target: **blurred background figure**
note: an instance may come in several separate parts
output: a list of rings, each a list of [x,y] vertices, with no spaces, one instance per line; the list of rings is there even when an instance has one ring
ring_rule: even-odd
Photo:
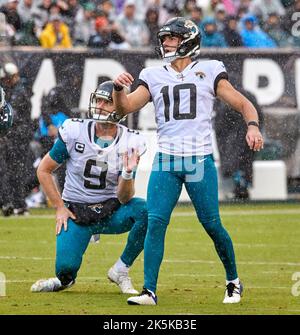
[[[74,30],[73,41],[74,46],[86,46],[88,43],[90,36],[94,35],[95,33],[95,12],[96,6],[91,2],[86,2],[82,7],[77,13],[75,19],[75,25]]]
[[[283,29],[281,23],[280,18],[277,13],[273,12],[275,13],[270,13],[266,21],[263,26],[264,31],[275,41],[278,47],[286,47],[291,46],[293,42],[292,37],[292,36]]]
[[[223,35],[219,32],[217,30],[216,20],[212,17],[208,17],[203,19],[202,24],[202,33],[201,46],[204,47],[227,47],[227,45]]]
[[[201,7],[200,7],[197,6],[192,8],[190,14],[190,18],[199,28],[201,31],[201,24],[203,17],[203,12]]]
[[[276,44],[274,40],[267,34],[258,26],[256,17],[250,14],[243,16],[242,23],[243,27],[241,31],[241,35],[243,43],[245,47],[254,48],[275,48]]]
[[[124,6],[123,13],[118,16],[117,21],[118,26],[130,48],[138,48],[148,46],[149,40],[149,32],[147,27],[143,21],[136,18],[136,6],[134,0],[126,0]]]
[[[239,32],[238,31],[237,22],[237,18],[234,16],[231,15],[226,18],[223,34],[226,42],[229,47],[239,47],[243,46],[242,38],[241,37]]]
[[[253,171],[254,151],[249,148],[245,139],[247,131],[247,125],[240,113],[238,113],[220,100],[216,100],[214,107],[215,115],[214,124],[218,148],[220,156],[220,164],[222,179],[222,185],[225,192],[225,197],[228,199],[244,200],[249,199],[249,188],[252,184]],[[239,91],[249,99],[257,110],[259,118],[260,129],[263,129],[263,116],[262,111],[254,95],[249,92],[241,89],[239,85]],[[230,76],[230,80],[234,85],[237,81],[234,76]]]
[[[28,188],[28,184],[35,172],[33,166],[34,158],[33,153],[30,149],[30,143],[33,137],[34,127],[31,117],[31,103],[30,99],[32,94],[20,76],[18,67],[14,63],[10,62],[2,65],[0,72],[0,83],[4,89],[6,94],[6,99],[10,102],[14,112],[14,121],[13,125],[9,130],[6,136],[6,147],[2,150],[2,154],[6,159],[7,164],[5,173],[7,177],[7,184],[6,189],[9,189],[7,203],[3,205],[5,207],[3,211],[4,215],[9,215],[13,213],[16,215],[23,215],[28,213],[25,199],[30,190]]]
[[[6,46],[11,45],[15,34],[15,30],[7,23],[5,14],[1,12],[0,13],[0,46]]]
[[[12,29],[16,32],[20,31],[21,27],[21,19],[19,14],[18,13],[17,9],[18,5],[18,1],[16,0],[8,0],[4,2],[3,6],[0,7],[0,12],[2,12],[6,17],[6,22],[10,25]]]
[[[279,16],[283,16],[285,13],[285,9],[280,0],[252,0],[249,6],[249,11],[258,18],[260,22],[266,21],[271,13],[275,13]]]
[[[157,34],[160,28],[159,23],[159,10],[157,7],[153,6],[151,7],[149,7],[146,12],[145,23],[148,29],[149,33],[149,44],[152,46],[157,46]]]
[[[95,34],[91,35],[88,42],[88,47],[95,48],[106,48],[110,47],[112,49],[126,49],[130,48],[129,44],[128,44],[120,33],[118,27],[114,24],[110,24],[106,16],[102,15],[96,18],[95,23]]]
[[[70,35],[68,26],[64,23],[61,15],[57,14],[52,14],[49,19],[49,22],[43,30],[39,38],[41,46],[45,48],[52,48],[56,47],[63,48],[71,48],[72,46],[71,36]]]

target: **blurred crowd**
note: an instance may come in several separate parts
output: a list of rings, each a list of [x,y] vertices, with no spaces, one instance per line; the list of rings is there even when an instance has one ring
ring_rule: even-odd
[[[64,48],[81,47],[122,49],[151,48],[156,45],[156,33],[165,21],[174,16],[184,16],[194,21],[202,31],[202,47],[260,47],[264,48],[275,47],[300,47],[300,35],[297,30],[298,10],[300,13],[300,0],[53,0],[0,0],[0,34],[1,44],[39,46],[46,48],[60,47]]]

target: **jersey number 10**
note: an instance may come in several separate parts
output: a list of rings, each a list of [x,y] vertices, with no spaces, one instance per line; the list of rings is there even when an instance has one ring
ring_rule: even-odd
[[[193,83],[181,84],[173,86],[173,101],[174,99],[173,108],[173,117],[175,120],[179,120],[194,119],[196,116],[196,87]],[[190,98],[190,109],[189,113],[180,113],[180,90],[189,90]],[[169,90],[169,86],[164,86],[161,90],[165,107],[164,109],[165,121],[166,122],[170,121],[170,103]]]

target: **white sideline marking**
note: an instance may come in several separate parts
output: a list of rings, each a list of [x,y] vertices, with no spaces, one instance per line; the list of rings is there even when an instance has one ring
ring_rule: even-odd
[[[255,261],[238,261],[238,264],[243,265],[272,265],[293,266],[300,266],[300,263],[294,262],[277,262]],[[195,260],[182,260],[170,259],[166,259],[162,261],[165,263],[190,263],[211,264],[220,264],[220,262],[215,261],[203,260],[199,259]],[[45,260],[52,260],[55,258],[47,257],[36,257],[16,256],[0,256],[0,259],[4,259],[19,260],[19,259],[32,260],[40,261]],[[143,258],[139,261],[143,262]]]
[[[237,264],[244,265],[277,265],[296,266],[300,266],[300,263],[292,262],[267,262],[261,261],[257,262],[251,261],[238,261]],[[220,262],[204,260],[174,260],[166,259],[162,261],[166,263],[193,263],[212,264],[219,264]]]
[[[101,280],[101,281],[100,285],[104,285],[108,286],[115,285],[108,280],[107,277],[78,277],[76,283],[85,284],[92,284],[90,283],[96,280]],[[288,286],[257,286],[247,285],[247,289],[288,289],[289,291],[290,287]],[[27,280],[6,280],[7,283],[34,283],[39,279],[29,279]],[[199,286],[199,283],[188,283],[189,288],[191,286],[198,287],[199,289],[200,290],[207,289],[207,285],[205,288]],[[217,285],[213,284],[210,288],[222,288],[225,286],[223,285]],[[168,284],[159,284],[159,286],[163,286],[170,287],[170,285]],[[183,276],[189,276],[186,274],[177,274]],[[199,278],[203,277],[203,275],[202,274]]]
[[[280,214],[285,215],[289,215],[300,214],[300,209],[265,209],[267,210],[257,209],[258,210],[252,209],[254,210],[246,210],[226,211],[221,211],[220,214],[222,216],[244,216],[253,215],[257,216],[270,215],[276,215]],[[55,219],[55,214],[51,215],[46,214],[44,215],[38,215],[20,216],[0,217],[0,220],[9,220],[16,219],[20,220],[43,219]],[[180,212],[174,212],[171,217],[196,217],[196,212],[192,211],[182,212],[178,211]]]
[[[9,259],[13,260],[13,259],[17,260],[21,259],[34,260],[39,260],[37,261],[43,260],[41,261],[46,260],[52,260],[55,258],[43,257],[34,257],[18,256],[0,256],[0,259]]]

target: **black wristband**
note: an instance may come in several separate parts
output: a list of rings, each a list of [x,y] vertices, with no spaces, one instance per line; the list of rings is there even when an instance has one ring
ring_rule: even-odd
[[[118,85],[114,83],[113,82],[113,87],[115,91],[122,91],[123,90],[123,86]]]
[[[254,121],[249,121],[247,124],[247,126],[253,125],[254,126],[259,127],[259,126],[258,122]]]

